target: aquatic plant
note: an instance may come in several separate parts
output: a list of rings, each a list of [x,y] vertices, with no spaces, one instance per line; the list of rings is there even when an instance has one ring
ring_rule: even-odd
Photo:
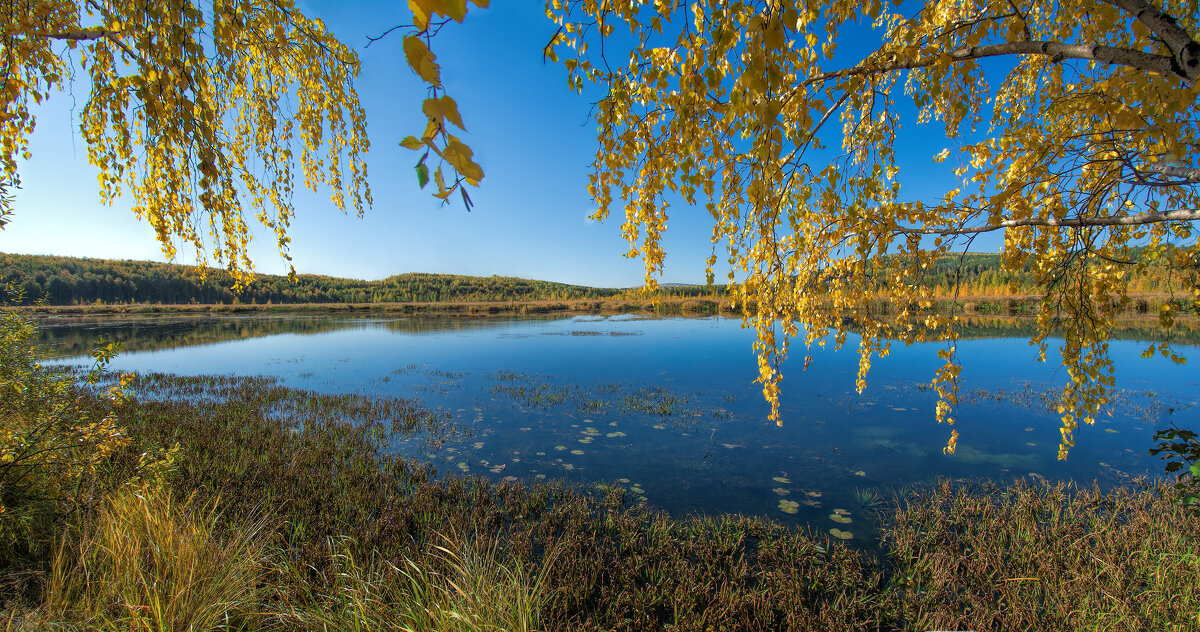
[[[854,491],[854,497],[858,506],[866,510],[876,510],[884,504],[885,500],[884,496],[875,490],[863,488],[856,488]]]

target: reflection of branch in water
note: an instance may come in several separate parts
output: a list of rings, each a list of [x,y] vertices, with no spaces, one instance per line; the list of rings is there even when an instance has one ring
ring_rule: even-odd
[[[959,398],[959,405],[974,405],[986,403],[1015,405],[1020,408],[1040,414],[1055,413],[1061,397],[1061,386],[1045,384],[1037,384],[1027,381],[1020,387],[1015,389],[997,388],[979,388],[960,391]],[[1150,390],[1115,389],[1111,394],[1108,401],[1108,408],[1113,414],[1140,420],[1152,424],[1157,422],[1163,410],[1163,404],[1157,392]],[[913,385],[916,390],[923,392],[929,391],[928,384]]]

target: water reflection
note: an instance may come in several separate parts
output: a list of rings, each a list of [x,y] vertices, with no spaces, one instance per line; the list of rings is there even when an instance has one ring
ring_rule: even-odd
[[[1144,343],[1118,340],[1110,346],[1119,382],[1112,415],[1080,430],[1069,461],[1057,461],[1058,419],[1048,403],[1067,377],[1056,366],[1035,362],[1036,351],[1018,337],[964,339],[957,350],[964,364],[959,449],[953,456],[941,453],[949,430],[933,422],[934,395],[924,385],[939,364],[935,345],[898,346],[889,357],[875,361],[865,395],[853,392],[857,358],[853,351],[815,353],[812,368],[785,367],[782,428],[768,422],[750,344],[753,334],[729,319],[524,318],[520,319],[288,317],[252,317],[51,323],[42,330],[47,343],[61,355],[77,354],[102,335],[126,341],[126,352],[115,361],[115,369],[188,374],[271,375],[292,386],[318,391],[417,398],[471,429],[469,437],[452,438],[436,449],[412,443],[397,450],[434,463],[444,473],[468,472],[496,479],[559,480],[620,490],[633,502],[648,502],[674,513],[760,513],[865,543],[873,538],[873,513],[890,493],[943,476],[998,479],[1033,476],[1113,485],[1162,468],[1145,453],[1167,410],[1200,399],[1200,391],[1185,371],[1162,358],[1139,359]],[[980,326],[1006,327],[989,320]]]

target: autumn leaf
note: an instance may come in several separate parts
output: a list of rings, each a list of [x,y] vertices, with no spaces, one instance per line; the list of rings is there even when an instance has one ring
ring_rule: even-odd
[[[429,98],[425,100],[422,107],[423,111],[430,119],[438,121],[446,119],[461,129],[465,129],[455,101],[446,94],[439,98]]]
[[[461,174],[477,185],[479,181],[483,179],[484,175],[481,167],[472,160],[473,152],[468,146],[460,142],[457,138],[452,137],[442,152],[447,162]]]
[[[434,86],[440,86],[440,76],[439,69],[435,56],[419,36],[409,35],[404,38],[403,47],[408,65],[425,81]]]

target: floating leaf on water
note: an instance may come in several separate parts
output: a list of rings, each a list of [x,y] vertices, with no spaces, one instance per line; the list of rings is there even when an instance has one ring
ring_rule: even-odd
[[[609,425],[610,426],[614,427],[618,425],[618,422],[614,421],[612,422],[610,422]]]
[[[574,465],[569,463],[564,463],[563,462],[562,467],[567,470],[572,470],[574,469]]]
[[[546,477],[546,475],[544,474],[540,474],[540,473],[536,475],[537,480],[538,479],[545,479]]]
[[[527,432],[532,430],[532,428],[530,427],[523,427],[518,429],[522,432]]]
[[[509,475],[510,476],[505,476],[502,480],[507,483],[512,483],[517,481],[518,479],[517,477]]]
[[[660,424],[655,424],[657,425],[652,426],[653,429],[662,430],[666,428],[664,425]]]
[[[725,443],[721,444],[726,448],[729,449],[740,448],[744,448],[744,446],[739,444],[734,444]]]
[[[516,463],[520,462],[522,460],[519,458],[513,458],[511,461],[511,462]]]
[[[640,495],[644,495],[646,491],[642,488],[637,486],[634,486],[630,488],[630,492],[636,494]]]
[[[1030,447],[1036,447],[1037,444],[1034,442],[1026,442],[1026,445]]]
[[[805,499],[801,501],[805,506],[814,507],[819,507],[822,505],[819,501],[811,499]]]
[[[485,444],[482,442],[476,442],[472,445],[475,449],[479,449],[483,448]]]
[[[630,482],[630,479],[626,478],[620,478],[616,480],[621,483],[626,484]]]
[[[465,462],[458,462],[456,465],[459,470],[465,471],[469,469],[467,463]]]
[[[849,511],[844,509],[836,508],[832,510],[835,513],[842,516],[850,516],[853,514]]]
[[[822,493],[818,491],[805,491],[806,495],[812,498],[818,498],[822,497]]]
[[[594,438],[590,436],[588,436],[578,440],[579,443],[588,444],[592,442],[593,442]]]
[[[851,518],[836,513],[832,513],[829,517],[832,521],[842,524],[848,524],[852,522]]]
[[[1115,429],[1109,428],[1105,428],[1104,431],[1110,433],[1118,433],[1119,431]]]
[[[536,456],[546,456],[546,453],[544,452],[536,452]]]
[[[838,528],[831,528],[829,531],[830,534],[837,538],[844,540],[852,539],[853,535],[851,532],[842,530]]]
[[[582,419],[583,423],[585,423],[589,424],[594,423],[594,420],[590,419]]]
[[[797,502],[784,499],[779,501],[779,505],[778,506],[779,510],[789,514],[796,514],[798,511],[799,503]]]
[[[1034,428],[1032,427],[1025,427],[1024,430],[1028,432],[1034,431]]]
[[[781,496],[786,496],[791,492],[785,488],[773,488],[772,491]]]
[[[788,484],[792,482],[786,477],[778,476],[780,477],[773,477],[772,480],[778,483],[783,484]]]
[[[571,450],[570,453],[574,455],[581,455],[585,454],[583,450],[575,449],[577,450]]]
[[[860,470],[853,473],[857,476],[864,477],[866,476],[866,475],[865,471]]]
[[[1099,465],[1103,467],[1109,467],[1111,466],[1107,463],[1102,461],[1098,463],[1100,464]]]
[[[618,431],[614,432],[608,433],[605,435],[609,438],[613,438],[626,436],[626,433]]]

